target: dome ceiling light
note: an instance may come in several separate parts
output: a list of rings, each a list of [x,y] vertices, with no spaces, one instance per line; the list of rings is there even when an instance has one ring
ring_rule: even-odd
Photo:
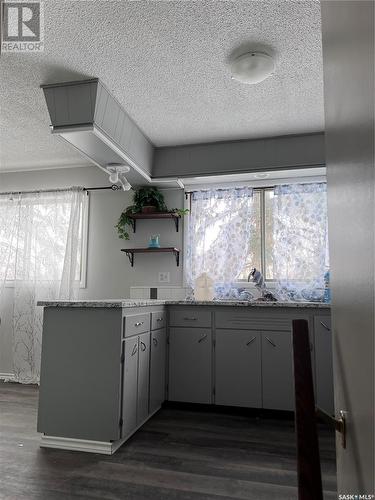
[[[275,63],[273,57],[263,52],[249,52],[239,56],[232,60],[230,64],[232,79],[245,84],[257,84],[269,77],[275,68]]]

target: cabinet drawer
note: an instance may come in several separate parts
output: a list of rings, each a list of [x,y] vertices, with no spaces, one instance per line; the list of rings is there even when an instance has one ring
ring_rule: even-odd
[[[124,316],[123,320],[124,322],[124,336],[127,337],[140,333],[148,332],[150,328],[150,313],[146,313],[144,314],[137,314]]]
[[[197,307],[191,308],[185,308],[175,310],[171,309],[170,314],[170,326],[185,327],[183,326],[210,328],[211,326],[211,312],[209,311],[202,310]]]
[[[151,330],[155,330],[163,328],[166,326],[166,315],[165,311],[158,311],[160,312],[155,312],[151,313]]]
[[[231,329],[262,330],[291,331],[292,321],[292,316],[274,316],[273,314],[266,310],[260,312],[249,309],[245,310],[233,307],[232,310],[220,311],[215,312],[215,324],[216,328]]]

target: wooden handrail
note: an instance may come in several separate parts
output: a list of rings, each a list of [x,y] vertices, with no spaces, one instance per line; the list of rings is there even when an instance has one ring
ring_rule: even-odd
[[[315,408],[313,381],[308,324],[307,320],[293,320],[292,325],[293,354],[294,368],[295,398],[295,419],[297,439],[297,461],[298,483],[298,500],[323,500],[323,496],[320,460]]]

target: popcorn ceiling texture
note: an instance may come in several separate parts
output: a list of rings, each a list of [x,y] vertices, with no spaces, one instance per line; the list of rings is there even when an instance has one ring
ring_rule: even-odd
[[[0,63],[1,151],[1,170],[70,165],[87,165],[88,161],[66,144],[50,134],[48,114],[40,84],[99,77],[156,146],[273,136],[324,130],[320,5],[317,1],[136,1],[80,1],[44,0],[45,14],[45,52],[38,54],[2,54]],[[276,73],[259,85],[246,86],[230,79],[228,60],[231,54],[245,52],[249,47],[272,51],[276,58]]]

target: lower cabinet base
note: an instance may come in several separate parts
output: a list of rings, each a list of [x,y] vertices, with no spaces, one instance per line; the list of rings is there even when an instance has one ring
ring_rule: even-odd
[[[84,452],[93,453],[97,453],[107,455],[111,455],[115,453],[119,447],[120,447],[156,413],[159,411],[160,407],[151,414],[138,426],[130,433],[122,439],[115,441],[101,441],[87,440],[74,438],[53,436],[42,434],[41,439],[40,447],[45,448],[50,448]]]
[[[51,448],[85,452],[94,453],[98,453],[108,455],[112,455],[129,437],[113,442],[98,441],[61,437],[42,435],[41,440],[40,447],[45,448]]]

